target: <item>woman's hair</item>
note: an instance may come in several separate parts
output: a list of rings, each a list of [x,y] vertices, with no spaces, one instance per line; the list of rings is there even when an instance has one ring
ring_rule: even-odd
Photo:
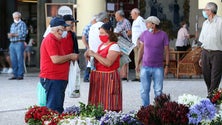
[[[109,36],[110,41],[113,42],[117,42],[118,40],[117,36],[113,31],[107,30],[104,29]]]
[[[107,22],[109,23],[104,23],[100,28],[104,29],[105,31],[109,36],[110,41],[113,42],[117,42],[118,40],[117,36],[116,35],[113,31],[113,27],[112,27],[111,23]]]
[[[186,21],[182,21],[181,23],[180,21],[180,25],[182,28],[185,23],[186,25]]]

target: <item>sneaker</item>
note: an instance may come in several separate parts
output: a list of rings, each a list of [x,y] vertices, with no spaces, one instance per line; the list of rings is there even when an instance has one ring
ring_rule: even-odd
[[[9,68],[7,72],[9,74],[13,73],[13,69],[11,68]]]
[[[8,71],[8,69],[7,68],[3,68],[4,69],[0,72],[2,73],[7,73]]]

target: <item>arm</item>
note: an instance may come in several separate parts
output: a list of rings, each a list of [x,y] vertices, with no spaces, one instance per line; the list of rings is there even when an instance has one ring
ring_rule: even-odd
[[[138,56],[137,65],[136,66],[138,67],[135,68],[136,72],[140,72],[140,64],[142,60],[142,58],[144,51],[144,43],[140,42],[140,44],[138,52]]]
[[[86,48],[89,49],[89,46],[86,40],[86,38],[83,34],[82,36],[82,41]]]
[[[165,55],[166,59],[165,58],[166,61],[165,70],[164,71],[164,75],[167,75],[168,71],[169,63],[169,46],[167,45],[168,46],[164,46],[165,53],[166,57]]]
[[[90,50],[87,51],[89,52],[87,52],[89,56],[92,56],[96,58],[99,62],[108,67],[110,67],[114,62],[120,54],[120,52],[115,51],[111,50],[110,49],[106,58],[105,58],[94,52]]]
[[[62,56],[56,55],[50,56],[51,59],[54,64],[61,64],[70,60],[77,60],[78,58],[78,54],[72,53],[67,55]]]

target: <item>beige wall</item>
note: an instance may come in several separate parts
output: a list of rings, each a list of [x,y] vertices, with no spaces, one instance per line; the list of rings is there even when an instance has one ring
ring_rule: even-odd
[[[82,31],[85,26],[89,23],[91,19],[94,15],[100,13],[98,12],[105,11],[106,9],[106,4],[105,0],[77,0],[77,18],[79,21],[78,25],[77,26],[77,36],[82,36]],[[85,48],[84,45],[83,45],[81,40],[78,41],[79,45],[80,50],[81,49]]]

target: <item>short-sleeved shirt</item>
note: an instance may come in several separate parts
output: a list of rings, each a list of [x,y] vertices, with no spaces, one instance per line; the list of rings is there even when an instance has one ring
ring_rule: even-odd
[[[20,41],[21,40],[25,41],[27,33],[29,33],[27,31],[27,27],[25,23],[22,21],[18,22],[20,23],[12,23],[11,27],[10,28],[10,33],[14,33],[19,35],[16,37],[14,37],[10,38],[10,40],[11,42],[16,41]]]
[[[114,30],[115,33],[121,33],[122,36],[127,39],[130,40],[130,39],[127,35],[127,31],[130,31],[131,29],[131,25],[129,21],[130,20],[128,20],[124,18],[122,21],[117,22],[117,24]]]
[[[136,46],[137,42],[138,39],[142,33],[143,32],[147,29],[146,26],[146,25],[143,18],[140,16],[138,16],[137,19],[134,20],[132,26],[132,41]]]
[[[167,35],[164,31],[160,30],[154,34],[149,32],[148,30],[147,30],[143,32],[140,38],[140,40],[144,45],[144,51],[142,60],[142,64],[143,66],[156,67],[162,67],[163,65],[164,51],[164,47],[169,45],[169,40]]]
[[[56,38],[52,33],[49,33],[43,40],[40,49],[40,75],[38,75],[42,78],[45,78],[53,80],[68,80],[69,62],[61,63],[63,64],[54,64],[51,59],[50,56],[58,55],[61,56],[65,55],[65,53],[62,48],[61,43],[61,41]]]
[[[89,36],[89,43],[88,41],[89,45],[89,49],[95,52],[97,51],[99,46],[102,42],[100,41],[99,34],[99,28],[105,23],[101,22],[98,22],[94,24],[90,27]]]
[[[208,20],[206,20],[203,24],[201,32],[199,37],[199,41],[202,43],[202,47],[205,49],[213,50],[217,50],[222,51],[222,17],[216,16],[214,16],[211,22]]]
[[[65,54],[69,54],[74,52],[73,48],[74,49],[73,45],[74,47],[74,44],[72,36],[72,32],[68,32],[67,36],[66,37],[61,39],[61,44],[63,49],[65,53]]]

